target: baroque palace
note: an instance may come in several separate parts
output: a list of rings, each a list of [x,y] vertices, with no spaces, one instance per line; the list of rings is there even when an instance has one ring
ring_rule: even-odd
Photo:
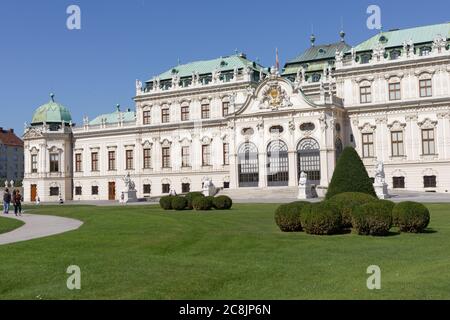
[[[450,22],[401,30],[382,32],[355,46],[348,45],[344,40],[344,31],[339,42],[319,46],[312,35],[310,47],[279,70],[275,67],[266,68],[240,54],[176,66],[143,83],[136,81],[135,110],[121,110],[119,106],[112,113],[100,115],[93,119],[84,118],[82,124],[75,126],[68,109],[56,102],[53,96],[50,102],[38,108],[24,134],[25,164],[25,200],[56,201],[59,196],[68,200],[118,200],[125,185],[122,177],[129,173],[136,185],[138,197],[142,198],[167,194],[172,189],[179,193],[201,190],[203,181],[210,178],[216,187],[233,189],[260,188],[297,187],[300,173],[305,172],[319,195],[324,195],[331,179],[336,162],[344,146],[353,145],[359,153],[370,175],[374,175],[376,161],[383,161],[389,188],[447,193],[450,188]]]

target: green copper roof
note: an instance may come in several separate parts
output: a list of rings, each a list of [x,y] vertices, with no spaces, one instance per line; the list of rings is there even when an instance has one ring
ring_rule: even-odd
[[[359,44],[355,48],[356,52],[367,51],[372,50],[380,40],[382,42],[385,48],[402,47],[404,41],[412,40],[414,44],[432,42],[437,35],[440,35],[449,39],[450,37],[450,22],[447,23],[432,25],[410,28],[401,30],[397,30],[382,32]]]
[[[109,124],[118,123],[120,114],[122,114],[123,118],[123,122],[131,122],[135,121],[136,114],[135,111],[126,111],[122,112],[118,110],[116,110],[116,111],[112,113],[104,114],[98,116],[88,123],[91,125],[99,125],[102,123],[102,119],[106,119],[106,123]]]
[[[335,57],[336,51],[346,51],[352,47],[344,42],[340,41],[340,42],[330,44],[313,46],[309,48],[292,60],[288,61],[286,65],[313,61],[327,59],[334,59]]]
[[[48,103],[41,106],[36,110],[33,116],[31,124],[52,123],[60,123],[63,121],[69,123],[72,119],[70,113],[68,109],[62,105],[54,101],[54,97],[52,94],[52,100]]]
[[[197,61],[181,65],[176,66],[156,76],[163,80],[171,79],[175,75],[181,78],[186,77],[190,77],[195,72],[201,75],[211,73],[215,70],[221,71],[231,71],[235,69],[235,68],[240,69],[244,68],[248,66],[254,70],[258,71],[264,67],[259,64],[249,60],[243,54],[237,54],[233,55],[210,60]],[[153,81],[153,79],[146,81],[148,82]]]

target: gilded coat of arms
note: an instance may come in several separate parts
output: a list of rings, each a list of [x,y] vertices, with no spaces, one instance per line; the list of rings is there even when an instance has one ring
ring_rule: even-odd
[[[277,109],[281,107],[286,107],[291,105],[289,98],[286,93],[281,87],[278,83],[270,85],[264,92],[263,95],[263,100],[262,100],[264,107],[262,108],[268,108]]]

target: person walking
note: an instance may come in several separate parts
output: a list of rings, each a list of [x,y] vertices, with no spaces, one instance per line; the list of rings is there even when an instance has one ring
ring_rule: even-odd
[[[4,192],[3,199],[3,212],[4,214],[8,214],[9,213],[9,209],[11,201],[11,195],[8,188],[6,188]]]
[[[23,199],[21,194],[19,190],[16,190],[13,201],[14,207],[14,211],[16,216],[22,216],[22,208],[21,204]]]

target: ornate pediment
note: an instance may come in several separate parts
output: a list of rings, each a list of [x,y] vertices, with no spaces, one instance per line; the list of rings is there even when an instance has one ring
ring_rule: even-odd
[[[24,134],[24,139],[42,138],[43,136],[42,129],[40,128],[28,128]]]
[[[274,82],[276,83],[271,84],[264,89],[262,93],[262,100],[260,105],[260,109],[272,109],[276,110],[280,108],[287,107],[291,107],[292,105],[289,95],[287,93],[281,86],[278,82]]]

